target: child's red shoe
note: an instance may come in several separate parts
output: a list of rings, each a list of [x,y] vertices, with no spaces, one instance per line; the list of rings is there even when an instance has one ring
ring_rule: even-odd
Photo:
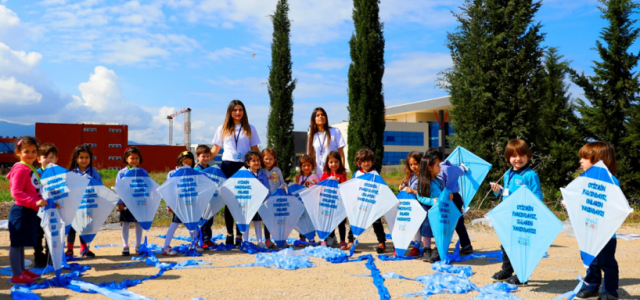
[[[409,253],[408,256],[413,256],[417,257],[420,256],[420,250],[418,248],[414,247]]]
[[[25,270],[24,272],[23,270],[23,274],[24,274],[32,278],[36,278],[36,279],[40,277],[41,277],[41,275],[36,273],[29,270]]]
[[[31,277],[27,275],[24,272],[18,276],[12,276],[11,279],[10,283],[13,284],[30,284],[36,281],[36,279]]]

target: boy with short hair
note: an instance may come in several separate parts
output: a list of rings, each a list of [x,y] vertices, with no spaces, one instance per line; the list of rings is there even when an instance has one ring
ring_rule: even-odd
[[[356,154],[355,159],[355,163],[359,169],[353,174],[353,178],[356,178],[367,173],[373,173],[378,174],[377,170],[373,170],[373,166],[375,162],[375,153],[370,149],[366,147],[362,147]],[[385,253],[386,249],[386,236],[382,222],[380,217],[372,225],[377,239],[379,243],[375,251],[379,254]],[[347,246],[347,248],[350,248],[352,243],[350,242]],[[351,239],[352,234],[350,230],[349,234]]]
[[[34,268],[46,268],[47,263],[51,264],[50,256],[46,241],[44,238],[44,232],[42,228],[38,226],[37,242],[34,248]],[[37,160],[40,166],[37,170],[40,176],[46,167],[51,163],[56,164],[58,156],[58,151],[56,147],[51,143],[45,143],[40,145],[38,149],[38,155]],[[43,244],[43,239],[44,241],[44,247]]]
[[[198,161],[195,170],[201,171],[209,167],[209,163],[212,159],[211,154],[211,149],[208,145],[200,144],[196,149],[196,157]],[[213,217],[201,226],[203,238],[204,248],[214,247],[218,246],[211,240],[212,235],[212,231]]]

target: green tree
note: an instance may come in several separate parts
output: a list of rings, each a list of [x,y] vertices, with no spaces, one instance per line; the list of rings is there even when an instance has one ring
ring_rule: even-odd
[[[607,20],[608,26],[601,31],[600,36],[603,42],[597,40],[595,49],[599,54],[601,61],[594,61],[594,76],[587,76],[571,70],[571,78],[573,82],[584,90],[584,99],[578,98],[576,101],[582,122],[584,139],[588,141],[598,140],[609,142],[615,146],[618,165],[618,177],[624,192],[637,200],[640,194],[640,186],[638,182],[640,175],[640,164],[638,152],[638,140],[632,137],[638,137],[637,125],[638,121],[638,100],[636,95],[640,92],[640,83],[637,72],[632,71],[638,64],[639,54],[630,53],[629,49],[638,37],[640,33],[640,29],[632,27],[637,21],[631,17],[637,12],[639,6],[636,2],[629,0],[613,0],[609,1],[601,0],[603,6],[599,8],[603,19]]]
[[[355,29],[355,34],[353,34],[349,43],[350,47],[351,62],[348,73],[349,94],[348,157],[351,170],[357,170],[352,158],[361,147],[367,147],[373,150],[376,155],[376,163],[374,169],[380,170],[384,153],[383,138],[385,126],[385,108],[382,79],[384,74],[384,51],[385,41],[383,35],[383,25],[380,21],[379,14],[379,0],[354,0],[353,18]]]
[[[270,109],[267,127],[268,146],[274,148],[278,155],[278,164],[282,172],[285,179],[290,177],[294,168],[294,164],[293,105],[293,93],[296,84],[296,80],[292,78],[292,68],[290,38],[290,21],[288,18],[289,6],[287,0],[279,0],[274,13],[271,17],[273,24],[273,38],[271,46],[272,54],[272,61],[268,81],[268,89],[270,100]]]
[[[446,45],[450,49],[453,62],[453,67],[440,73],[439,86],[448,91],[452,105],[453,128],[456,133],[453,138],[453,144],[465,147],[494,165],[487,181],[497,181],[507,168],[504,158],[504,147],[510,139],[519,137],[531,144],[537,144],[538,114],[543,95],[541,87],[544,79],[542,64],[544,34],[540,32],[541,23],[534,23],[534,18],[541,5],[541,1],[523,0],[466,0],[461,8],[462,12],[454,15],[460,24],[455,31],[448,33]]]
[[[543,187],[547,190],[545,194],[559,193],[559,188],[566,186],[573,178],[573,174],[579,168],[577,152],[583,141],[578,128],[580,121],[576,114],[569,91],[569,85],[565,81],[568,75],[570,61],[562,60],[564,56],[559,54],[557,48],[553,47],[546,52],[544,63],[543,96],[539,114],[540,118],[538,143],[542,152],[539,158],[541,166],[538,170]]]

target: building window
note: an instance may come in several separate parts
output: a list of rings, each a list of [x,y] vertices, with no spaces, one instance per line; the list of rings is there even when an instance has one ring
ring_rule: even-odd
[[[121,144],[109,144],[108,147],[111,148],[121,148]]]
[[[409,152],[386,152],[385,150],[383,157],[382,164],[385,165],[401,165],[409,154]]]
[[[420,146],[420,147],[424,146],[424,132],[413,132],[391,131],[384,131],[383,145],[396,146]]]
[[[117,129],[111,128],[110,127],[109,132],[114,133],[120,133],[121,131],[121,129]]]
[[[83,128],[83,131],[86,132],[97,132],[97,128]]]
[[[97,157],[95,156],[93,156],[93,160],[97,160]]]
[[[432,148],[438,148],[439,146],[439,123],[437,122],[429,122],[429,147]]]

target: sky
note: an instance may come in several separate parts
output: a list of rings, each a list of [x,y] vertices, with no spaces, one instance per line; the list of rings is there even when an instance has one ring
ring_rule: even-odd
[[[250,123],[256,127],[263,145],[266,145],[266,126],[269,108],[269,98],[266,85],[271,57],[272,24],[269,17],[275,9],[276,0],[168,0],[144,1],[0,0],[0,120],[23,124],[39,122],[112,122],[129,125],[129,140],[140,143],[159,144],[168,143],[168,122],[166,116],[185,107],[192,108],[192,143],[210,143],[217,127],[222,124],[229,100],[240,99],[245,103]],[[352,19],[353,0],[290,0],[290,8],[293,73],[298,82],[294,94],[294,130],[306,130],[314,107],[326,108],[331,125],[348,119],[347,71],[350,62],[348,41],[354,31]],[[460,13],[461,0],[381,0],[380,17],[384,23],[385,53],[384,97],[387,107],[447,95],[435,85],[438,73],[451,66],[450,52],[445,45],[447,32],[453,32],[458,24],[452,13]],[[557,47],[575,70],[592,74],[592,60],[600,60],[593,48],[602,28],[608,24],[601,19],[596,0],[544,0],[535,21],[543,24],[546,37],[543,46]],[[182,116],[175,120],[174,142],[182,143]],[[573,85],[570,90],[574,96],[580,96],[581,90]]]

